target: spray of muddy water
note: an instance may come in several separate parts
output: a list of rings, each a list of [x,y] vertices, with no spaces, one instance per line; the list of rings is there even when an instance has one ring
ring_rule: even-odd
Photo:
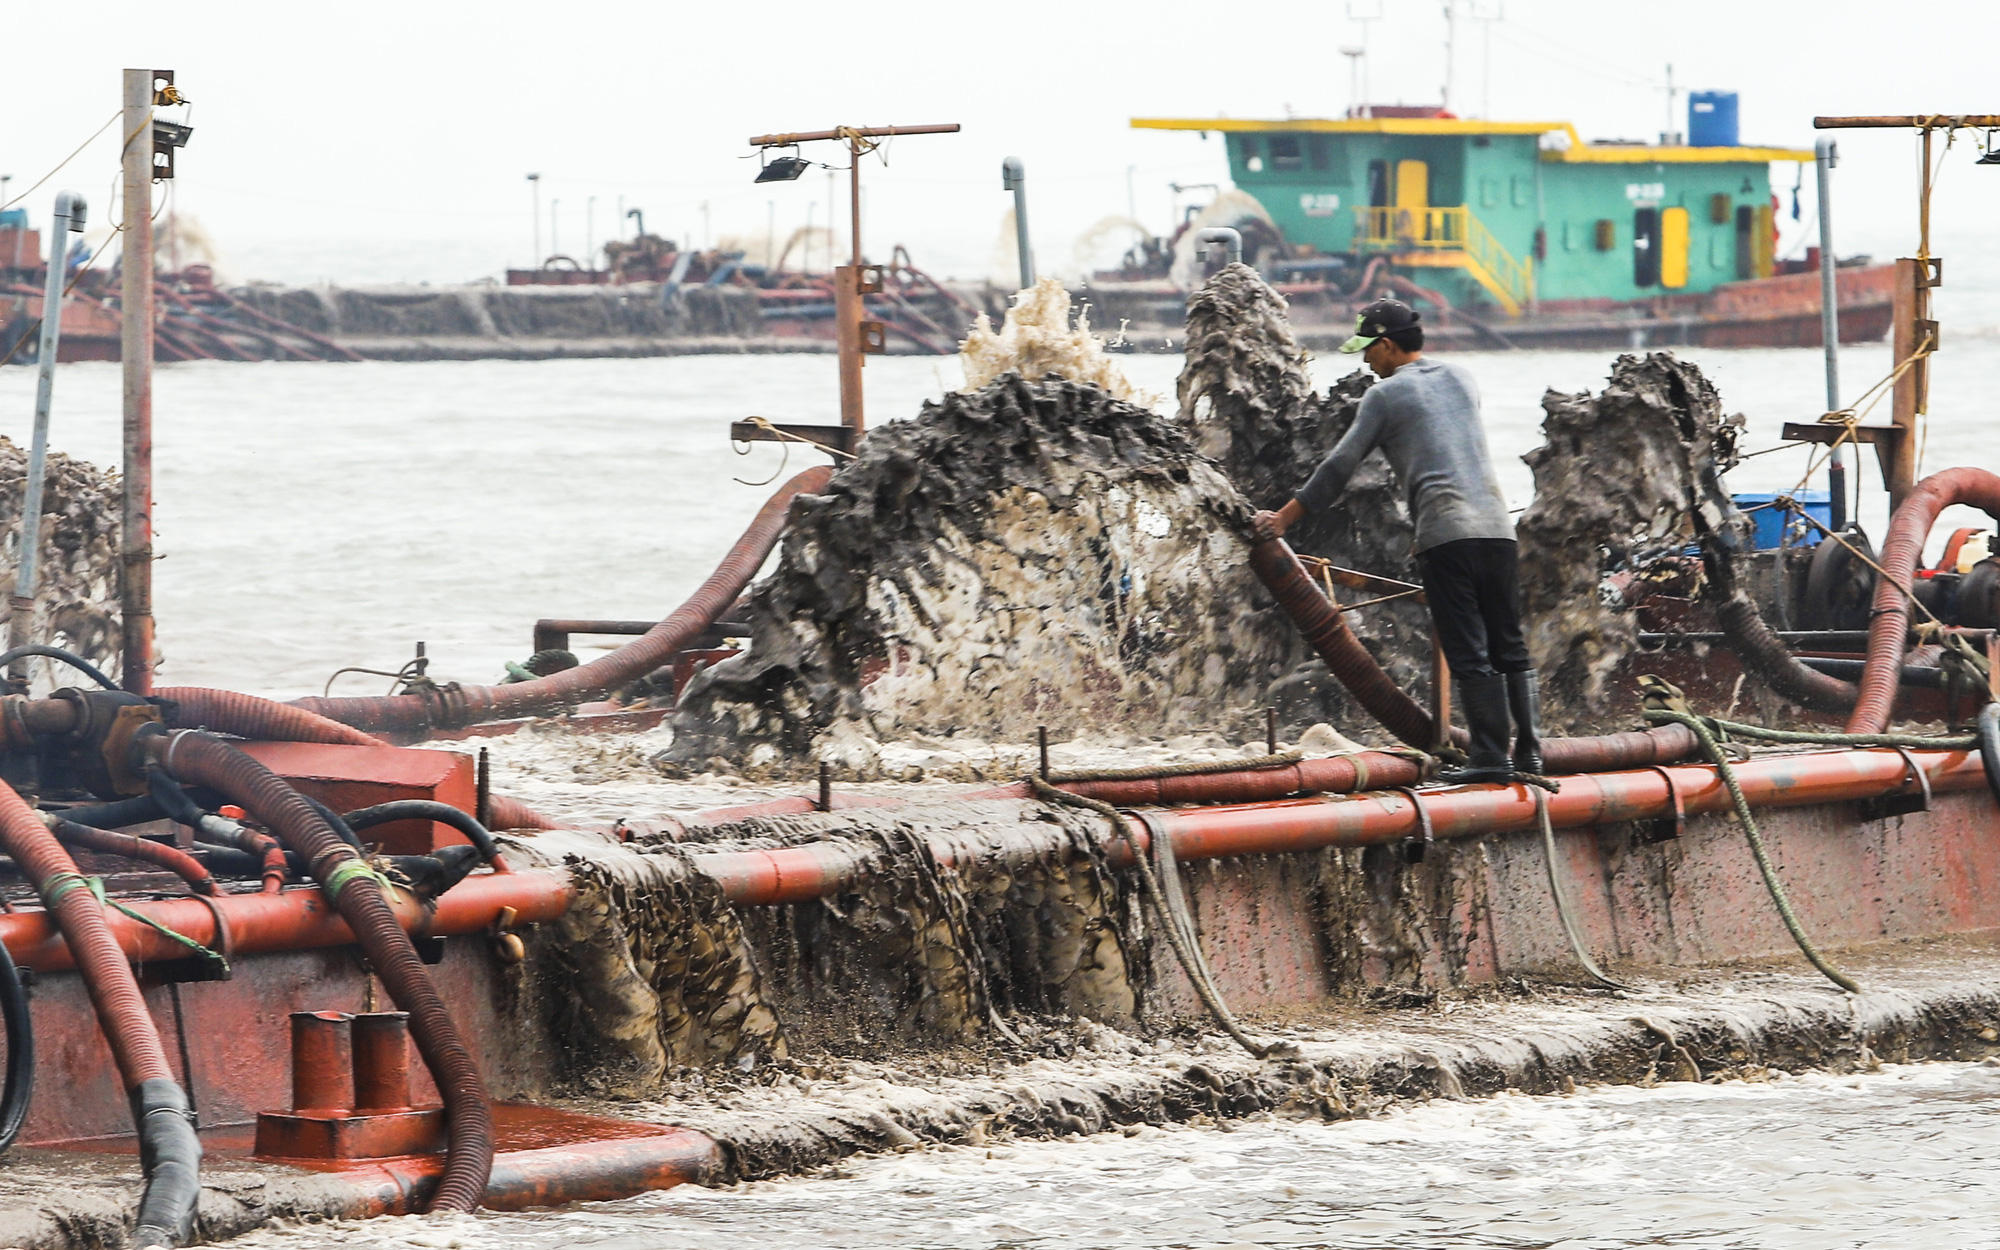
[[[1640,579],[1708,534],[1737,535],[1744,523],[1720,477],[1736,460],[1736,442],[1745,419],[1724,414],[1715,388],[1695,366],[1665,353],[1619,357],[1601,394],[1546,394],[1545,444],[1525,457],[1535,474],[1535,500],[1518,523],[1523,609],[1531,651],[1541,671],[1546,713],[1552,723],[1577,733],[1629,728],[1637,697],[1618,683],[1637,644],[1638,624],[1625,596],[1599,593],[1607,574],[1631,573]]]
[[[976,392],[1009,372],[1030,380],[1052,375],[1095,386],[1116,399],[1144,407],[1153,406],[1157,397],[1130,383],[1089,326],[1087,307],[1072,314],[1072,297],[1057,278],[1041,278],[1034,287],[1016,294],[997,332],[982,312],[960,347],[965,382],[961,392]]]
[[[36,610],[30,638],[69,649],[102,667],[116,670],[120,650],[118,615],[119,567],[118,550],[119,486],[115,476],[58,452],[50,452],[45,481]],[[18,559],[21,508],[27,472],[26,450],[0,437],[0,592],[11,596]],[[62,669],[54,674],[53,686],[75,684],[78,675]]]

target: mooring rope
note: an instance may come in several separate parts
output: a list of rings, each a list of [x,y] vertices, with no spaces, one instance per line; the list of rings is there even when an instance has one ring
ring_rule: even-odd
[[[1031,789],[1041,800],[1093,811],[1107,818],[1115,834],[1130,844],[1146,896],[1182,968],[1206,1008],[1226,1032],[1249,1053],[1260,1059],[1293,1051],[1289,1042],[1257,1040],[1247,1035],[1211,981],[1190,921],[1172,910],[1146,856],[1137,845],[1123,816],[1113,805],[1060,790],[1032,772],[1027,779]]]
[[[1605,974],[1589,954],[1577,925],[1557,867],[1558,856],[1552,823],[1548,810],[1547,791],[1531,785],[1526,787],[1534,797],[1537,817],[1542,838],[1550,887],[1559,918],[1575,957],[1588,975],[1601,985],[1616,990],[1631,991],[1633,987],[1617,981]]]
[[[1787,929],[1803,954],[1827,978],[1847,992],[1860,993],[1860,986],[1830,962],[1817,948],[1805,932],[1775,871],[1748,802],[1741,789],[1730,761],[1705,720],[1691,713],[1660,707],[1647,707],[1647,719],[1669,721],[1683,725],[1692,731],[1729,791],[1737,821],[1743,829],[1768,891]]]

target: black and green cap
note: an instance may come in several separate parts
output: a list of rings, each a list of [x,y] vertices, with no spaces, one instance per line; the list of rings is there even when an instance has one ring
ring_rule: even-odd
[[[1339,351],[1346,353],[1362,353],[1377,339],[1394,333],[1420,327],[1420,314],[1408,304],[1392,298],[1384,298],[1371,303],[1360,312],[1354,335],[1340,345]]]

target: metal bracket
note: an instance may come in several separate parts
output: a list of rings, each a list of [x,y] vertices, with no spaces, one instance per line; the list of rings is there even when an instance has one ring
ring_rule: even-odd
[[[1907,768],[1898,793],[1863,801],[1858,805],[1865,820],[1877,820],[1930,811],[1932,804],[1932,787],[1928,777],[1906,747],[1892,747],[1903,759]],[[1909,793],[1909,786],[1913,776],[1919,788],[1916,793]]]
[[[1671,817],[1662,817],[1646,822],[1636,822],[1639,832],[1639,841],[1644,844],[1655,844],[1679,838],[1685,833],[1686,823],[1685,801],[1668,769],[1663,766],[1653,765],[1646,768],[1659,774],[1666,786],[1673,811]]]
[[[1402,861],[1407,864],[1422,863],[1434,841],[1434,828],[1431,818],[1416,789],[1408,787],[1395,787],[1388,790],[1406,796],[1410,801],[1417,817],[1418,833],[1415,837],[1406,838],[1398,845],[1397,852]]]
[[[132,747],[134,736],[143,725],[163,723],[162,711],[158,706],[149,704],[132,704],[117,708],[112,722],[103,739],[102,756],[113,787],[120,795],[140,795],[148,792],[148,785],[144,773],[132,767]]]
[[[860,323],[860,350],[865,354],[884,354],[887,349],[885,324],[880,321],[863,319]]]
[[[771,422],[769,429],[754,422],[740,421],[730,423],[730,438],[739,442],[771,441],[781,442],[802,440],[823,447],[852,453],[855,432],[847,425],[828,426]],[[784,435],[792,435],[789,440]]]
[[[1915,279],[1916,285],[1921,288],[1934,288],[1942,285],[1942,257],[1937,256],[1915,258],[1919,268]],[[1929,325],[1935,334],[1935,322],[1927,323],[1919,322],[1920,326]]]
[[[882,293],[884,289],[884,269],[881,265],[864,264],[858,267],[856,274],[857,294],[863,295]]]
[[[1873,445],[1882,471],[1887,474],[1892,472],[1894,461],[1902,446],[1906,432],[1902,427],[1892,426],[1855,425],[1850,435],[1848,427],[1841,424],[1788,422],[1783,426],[1783,440],[1829,444],[1844,440]]]

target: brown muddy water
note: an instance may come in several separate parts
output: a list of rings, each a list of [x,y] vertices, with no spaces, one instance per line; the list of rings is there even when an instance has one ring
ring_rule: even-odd
[[[1875,1074],[1785,1076],[1767,1083],[1593,1088],[1565,1097],[1512,1096],[1415,1106],[1372,1119],[1336,1123],[1250,1122],[1224,1129],[1175,1127],[1060,1141],[936,1149],[853,1160],[820,1175],[705,1190],[688,1187],[619,1202],[524,1214],[391,1219],[266,1230],[233,1244],[263,1250],[325,1246],[627,1250],[908,1248],[912,1250],[1083,1250],[1102,1246],[1216,1250],[1263,1247],[1423,1250],[1597,1250],[1657,1246],[1777,1250],[1923,1246],[1930,1250],[2000,1246],[1993,1219],[2000,1213],[2000,1068],[1983,1064],[1888,1065]]]

